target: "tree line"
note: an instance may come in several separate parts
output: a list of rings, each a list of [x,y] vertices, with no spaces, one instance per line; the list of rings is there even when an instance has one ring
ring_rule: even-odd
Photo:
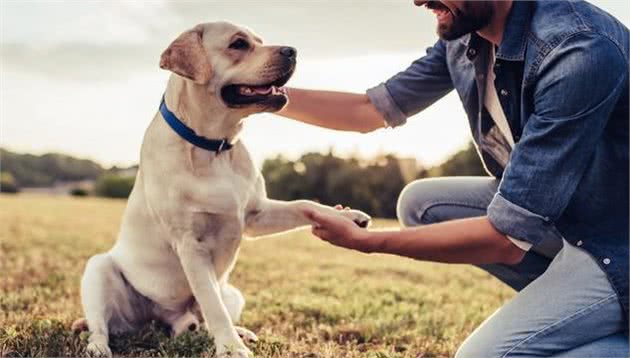
[[[423,169],[419,168],[412,178],[405,178],[404,170],[399,159],[391,155],[386,155],[367,161],[362,161],[355,158],[343,159],[332,154],[308,153],[293,161],[280,156],[265,161],[262,168],[269,197],[282,200],[311,199],[327,205],[341,204],[362,210],[376,217],[395,218],[397,198],[404,186],[412,179],[417,179],[441,176],[460,176],[464,175],[481,176],[486,174],[474,148],[471,143],[466,149],[456,153],[439,166]]]
[[[310,199],[329,205],[342,204],[365,211],[376,217],[395,218],[397,198],[404,186],[411,180],[430,177],[468,175],[478,176],[486,174],[477,155],[475,147],[471,143],[464,149],[454,154],[440,165],[428,168],[405,167],[404,162],[392,155],[384,155],[368,160],[362,160],[355,158],[341,158],[332,154],[306,153],[296,160],[290,160],[282,156],[265,160],[261,169],[264,176],[269,197],[282,200]],[[10,185],[11,177],[15,186],[41,186],[50,185],[58,180],[94,180],[95,184],[92,193],[77,189],[72,192],[76,195],[94,194],[109,197],[126,198],[133,187],[134,176],[121,175],[122,171],[117,168],[105,169],[95,162],[59,154],[48,154],[41,156],[13,153],[1,149],[0,156],[2,179],[0,189],[6,192]]]
[[[85,159],[78,159],[67,155],[55,153],[50,153],[42,155],[22,154],[12,152],[4,149],[0,149],[0,165],[1,170],[5,175],[10,174],[18,185],[22,187],[44,187],[53,185],[56,181],[71,181],[95,179],[99,177],[105,170],[101,165],[93,161]]]
[[[15,153],[5,149],[0,148],[0,191],[7,193],[17,193],[23,188],[43,188],[50,187],[63,182],[74,182],[83,181],[94,182],[93,187],[89,188],[78,186],[69,188],[69,195],[84,196],[92,194],[108,197],[125,198],[129,195],[135,178],[128,175],[121,175],[122,169],[115,167],[105,169],[98,163],[91,160],[76,158],[68,155],[56,153],[50,153],[39,155]]]

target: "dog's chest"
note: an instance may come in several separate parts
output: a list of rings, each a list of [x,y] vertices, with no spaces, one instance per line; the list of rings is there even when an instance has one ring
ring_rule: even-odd
[[[260,194],[259,182],[260,174],[254,165],[246,148],[239,142],[232,150],[215,155],[204,151],[194,151],[192,159],[192,173],[197,177],[202,178],[207,191],[223,191],[224,196],[228,196],[237,203],[238,213],[230,213],[226,212],[226,214],[235,214],[240,217],[244,216],[244,212],[252,201],[257,201]]]
[[[217,277],[221,278],[230,271],[234,263],[242,237],[243,228],[241,220],[235,217],[227,215],[205,214],[203,219],[200,214],[198,220],[203,222],[197,223],[205,229],[199,233],[198,239],[201,245],[209,250]]]

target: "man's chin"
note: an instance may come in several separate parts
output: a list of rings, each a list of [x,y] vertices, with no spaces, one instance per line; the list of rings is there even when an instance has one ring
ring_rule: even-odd
[[[437,33],[440,38],[447,41],[451,41],[457,39],[476,30],[459,28],[451,23],[439,23],[437,29]]]
[[[448,41],[452,41],[462,36],[464,36],[457,33],[452,32],[447,29],[443,29],[442,27],[438,27],[437,32],[438,36],[443,40]]]
[[[439,37],[447,41],[454,40],[468,34],[478,31],[489,24],[493,11],[488,11],[490,12],[485,14],[484,18],[475,18],[459,13],[454,13],[450,15],[450,17],[438,22],[437,33]]]

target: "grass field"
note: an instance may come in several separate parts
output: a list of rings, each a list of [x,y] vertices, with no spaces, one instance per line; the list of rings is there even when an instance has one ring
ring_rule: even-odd
[[[244,243],[231,282],[242,290],[248,302],[240,324],[257,333],[260,340],[252,349],[259,357],[436,357],[451,356],[462,341],[480,322],[512,295],[510,290],[481,270],[465,266],[424,263],[385,255],[365,255],[336,248],[313,238],[307,230],[276,237]],[[71,322],[82,315],[79,300],[79,284],[84,265],[89,256],[109,249],[117,234],[124,201],[90,198],[50,197],[26,195],[6,196],[0,197],[0,321],[0,356],[81,356],[86,345],[87,333],[76,335],[70,331]],[[210,340],[205,333],[186,334],[171,340],[157,325],[151,325],[137,334],[113,338],[111,345],[116,356],[209,356],[214,351]],[[375,226],[396,225],[393,221],[378,221]]]

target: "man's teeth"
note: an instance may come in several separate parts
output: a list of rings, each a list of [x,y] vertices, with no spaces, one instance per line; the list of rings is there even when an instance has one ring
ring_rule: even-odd
[[[433,13],[437,16],[438,20],[441,20],[447,17],[450,13],[451,12],[445,9],[433,9]]]

